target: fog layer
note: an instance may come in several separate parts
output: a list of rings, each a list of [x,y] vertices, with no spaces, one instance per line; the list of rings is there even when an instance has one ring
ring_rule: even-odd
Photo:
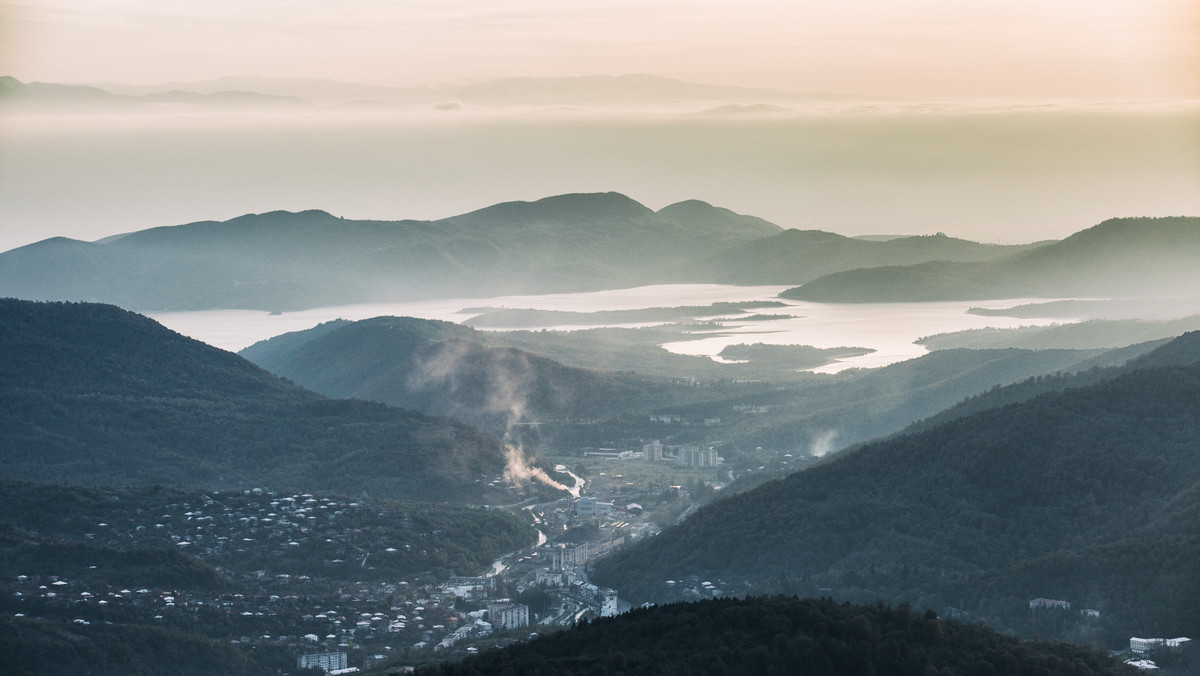
[[[183,114],[83,115],[10,114],[0,117],[0,251],[56,235],[88,240],[143,228],[282,209],[320,208],[348,218],[437,219],[499,202],[571,192],[620,191],[655,209],[691,197],[768,219],[784,227],[829,230],[849,235],[942,232],[975,240],[1007,243],[1059,238],[1113,216],[1200,214],[1200,114],[1194,110],[1054,109],[925,110],[912,106],[901,110],[865,109],[849,114],[803,114],[750,108],[746,114],[727,108],[711,114],[589,114],[585,112],[482,114],[461,110],[401,115],[379,112],[250,113],[200,116]]]

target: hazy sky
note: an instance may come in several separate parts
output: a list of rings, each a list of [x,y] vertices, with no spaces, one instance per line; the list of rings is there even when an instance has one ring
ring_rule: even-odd
[[[709,83],[919,97],[1200,98],[1200,2],[1193,0],[652,0],[629,2],[611,0],[245,0],[0,0],[0,58],[5,72],[26,81],[151,83],[239,75],[315,77],[398,85],[508,76],[559,76],[642,72]]]
[[[317,78],[400,86],[508,77],[647,73],[702,83],[901,97],[900,101],[803,108],[719,116],[700,115],[700,108],[670,111],[488,110],[419,111],[319,109],[315,112],[70,114],[0,111],[0,251],[56,235],[88,240],[137,229],[275,210],[323,209],[349,218],[443,218],[499,202],[573,192],[620,191],[654,208],[697,198],[790,227],[823,229],[850,235],[943,232],[976,240],[1014,242],[1063,237],[1113,216],[1200,215],[1200,0],[473,0],[0,0],[0,72],[27,81],[147,84],[247,75]]]

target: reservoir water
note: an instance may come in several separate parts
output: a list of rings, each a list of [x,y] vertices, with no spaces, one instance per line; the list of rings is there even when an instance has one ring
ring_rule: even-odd
[[[779,319],[745,321],[725,314],[719,331],[697,331],[695,339],[667,343],[662,347],[676,353],[714,357],[727,345],[760,343],[780,345],[808,345],[819,348],[858,347],[874,349],[874,353],[841,361],[815,370],[830,373],[850,368],[874,368],[921,356],[928,351],[914,341],[926,336],[969,329],[1043,325],[1063,321],[968,315],[970,307],[997,309],[1049,299],[1007,299],[986,301],[900,303],[836,304],[784,301],[787,306],[766,308],[749,314],[780,315]],[[588,312],[686,306],[707,306],[717,302],[778,301],[777,295],[785,286],[742,286],[707,284],[673,284],[593,292],[448,299],[326,307],[279,314],[248,310],[219,310],[154,313],[150,316],[172,330],[223,349],[238,351],[254,343],[283,333],[304,330],[333,319],[358,320],[389,315],[462,322],[481,313],[477,308],[510,308]],[[545,325],[532,329],[578,330],[591,327]],[[697,319],[712,319],[712,313],[698,315]],[[615,324],[611,326],[640,326],[645,324]]]

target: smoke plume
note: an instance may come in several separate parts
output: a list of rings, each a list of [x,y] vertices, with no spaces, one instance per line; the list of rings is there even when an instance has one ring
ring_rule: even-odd
[[[530,481],[539,481],[555,489],[570,490],[567,486],[555,481],[543,469],[530,465],[520,444],[511,442],[511,432],[514,426],[524,418],[530,394],[537,381],[537,376],[527,357],[518,351],[488,348],[468,341],[448,341],[438,345],[435,353],[416,364],[408,384],[419,388],[435,387],[447,389],[460,405],[469,405],[503,416],[505,423],[503,441],[506,463],[503,478],[518,487]]]
[[[809,454],[814,457],[823,457],[828,453],[836,449],[835,442],[839,434],[836,430],[826,430],[815,437],[810,444]]]

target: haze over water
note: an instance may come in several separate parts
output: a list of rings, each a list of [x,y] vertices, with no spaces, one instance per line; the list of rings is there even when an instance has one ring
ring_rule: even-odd
[[[669,352],[714,357],[730,344],[808,345],[819,348],[863,347],[875,350],[872,354],[843,360],[814,370],[830,374],[850,368],[874,368],[921,356],[928,351],[913,341],[928,335],[978,328],[1005,328],[1050,324],[1060,320],[1020,319],[966,314],[971,306],[997,309],[1025,303],[1030,299],[918,303],[835,304],[787,301],[784,307],[766,307],[746,314],[789,315],[786,319],[744,321],[725,315],[725,329],[697,333],[714,335],[663,345]],[[227,310],[154,313],[150,316],[172,330],[227,350],[238,351],[254,343],[284,333],[303,330],[334,319],[359,320],[380,316],[407,316],[461,323],[482,313],[482,308],[532,309],[583,312],[708,305],[720,302],[779,301],[776,295],[787,287],[701,284],[680,284],[648,286],[597,292],[434,300],[381,304],[364,304],[319,308],[273,315],[263,311]],[[546,324],[529,329],[578,330],[600,326]],[[641,323],[602,325],[632,327],[653,325]],[[710,315],[698,315],[697,319],[712,319]]]

